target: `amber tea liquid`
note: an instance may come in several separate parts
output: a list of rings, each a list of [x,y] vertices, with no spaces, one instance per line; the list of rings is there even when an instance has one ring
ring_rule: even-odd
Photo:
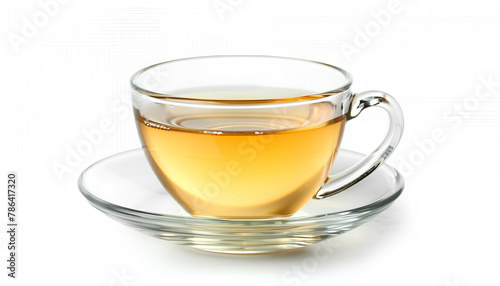
[[[235,218],[262,218],[285,217],[293,214],[312,197],[325,180],[339,143],[345,122],[345,116],[332,118],[332,106],[325,104],[313,105],[300,108],[265,112],[261,110],[255,114],[247,111],[226,113],[222,111],[191,114],[174,113],[166,107],[161,120],[142,117],[135,109],[137,124],[144,149],[157,177],[173,197],[192,215],[202,217]],[[177,92],[176,96],[199,98],[278,98],[289,98],[305,92],[295,90],[271,88],[237,87],[212,87],[203,89],[189,90]]]

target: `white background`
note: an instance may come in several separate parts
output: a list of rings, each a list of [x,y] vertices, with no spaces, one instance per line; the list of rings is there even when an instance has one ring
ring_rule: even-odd
[[[500,9],[490,1],[325,1],[262,1],[241,0],[165,1],[40,1],[56,3],[47,10],[34,0],[0,1],[1,97],[1,175],[6,184],[6,173],[13,170],[18,174],[19,267],[17,280],[6,277],[7,237],[5,230],[0,233],[1,285],[100,285],[295,285],[500,285],[498,270],[500,251],[499,213],[500,137]],[[318,245],[281,255],[257,256],[226,256],[201,253],[143,235],[113,221],[90,206],[79,192],[76,183],[77,177],[86,166],[104,157],[139,146],[128,99],[128,79],[133,72],[150,64],[178,58],[214,54],[265,54],[297,57],[321,61],[348,69],[354,76],[353,90],[381,89],[396,97],[403,108],[406,122],[404,137],[389,162],[405,174],[406,188],[399,200],[388,210],[362,227],[333,239],[328,246]],[[348,126],[342,148],[368,152],[384,132],[385,116],[375,111],[368,111]],[[84,140],[84,132],[98,128],[102,120],[111,122],[113,130],[76,164],[57,176],[53,164],[64,164],[66,156]],[[315,247],[334,247],[334,251],[320,264],[311,263]],[[1,220],[6,224],[6,192],[1,192]],[[438,140],[432,139],[435,132],[443,134]],[[481,80],[494,82],[486,87]]]

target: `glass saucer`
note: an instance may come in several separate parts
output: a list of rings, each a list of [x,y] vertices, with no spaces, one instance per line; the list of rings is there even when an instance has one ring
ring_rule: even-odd
[[[137,229],[155,237],[200,250],[222,253],[245,254],[268,253],[304,247],[338,235],[359,226],[390,206],[402,192],[404,185],[403,177],[390,166],[383,164],[363,180],[349,189],[332,197],[320,200],[311,199],[300,211],[288,218],[268,219],[217,219],[192,217],[182,209],[159,183],[149,165],[141,148],[114,155],[94,163],[81,174],[78,184],[81,191],[90,204],[110,217],[119,222]],[[331,171],[345,169],[359,161],[364,155],[340,149]]]

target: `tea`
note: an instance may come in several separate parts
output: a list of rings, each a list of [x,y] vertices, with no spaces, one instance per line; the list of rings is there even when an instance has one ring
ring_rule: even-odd
[[[320,189],[327,175],[341,138],[346,116],[331,118],[333,113],[332,105],[324,103],[283,110],[270,109],[253,112],[248,109],[237,113],[233,110],[227,112],[219,111],[199,113],[172,111],[166,106],[161,120],[142,117],[139,110],[135,110],[137,125],[145,153],[159,180],[180,205],[193,215],[201,217],[234,218],[268,218],[288,216],[294,213]],[[179,91],[175,94],[187,98],[202,98],[205,93],[207,98],[235,98],[242,99],[275,98],[278,102],[303,93],[305,91],[274,88],[234,87],[212,87],[203,89]]]

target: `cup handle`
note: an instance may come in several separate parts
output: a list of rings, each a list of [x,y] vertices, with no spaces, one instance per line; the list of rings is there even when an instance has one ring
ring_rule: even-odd
[[[360,181],[372,172],[382,163],[387,159],[399,142],[402,136],[404,121],[402,111],[396,100],[391,96],[381,91],[367,91],[353,96],[349,110],[347,114],[347,121],[357,117],[364,109],[375,106],[386,110],[389,116],[390,122],[390,126],[387,135],[378,147],[369,155],[355,165],[346,170],[328,177],[319,191],[315,194],[314,199],[320,199],[325,198],[336,194],[345,190]]]

